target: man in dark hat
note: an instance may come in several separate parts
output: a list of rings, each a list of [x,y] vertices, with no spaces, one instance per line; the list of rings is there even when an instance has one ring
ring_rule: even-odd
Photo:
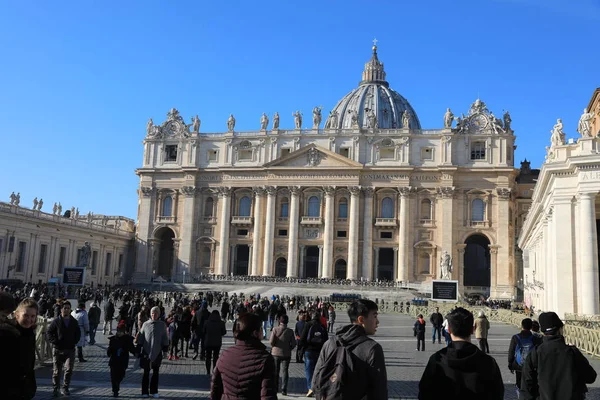
[[[542,333],[544,334],[543,343],[531,351],[525,360],[522,373],[521,384],[521,399],[528,400],[542,399],[547,400],[579,400],[585,398],[587,390],[586,384],[590,384],[595,381],[597,374],[589,362],[576,347],[567,345],[563,335],[563,323],[555,312],[545,312],[538,317]]]

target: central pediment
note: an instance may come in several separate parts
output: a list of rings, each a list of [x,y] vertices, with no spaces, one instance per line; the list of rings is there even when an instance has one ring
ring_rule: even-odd
[[[359,163],[339,154],[333,152],[313,144],[311,144],[284,156],[270,162],[265,165],[266,168],[309,168],[316,167],[320,168],[345,169],[351,168],[353,169],[362,168],[363,164]]]

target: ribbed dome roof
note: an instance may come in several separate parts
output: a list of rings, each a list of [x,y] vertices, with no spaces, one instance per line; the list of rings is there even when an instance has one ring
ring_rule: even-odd
[[[386,76],[383,63],[377,57],[377,46],[373,46],[373,52],[371,60],[366,63],[359,86],[341,99],[332,111],[325,124],[325,128],[339,129],[364,128],[397,129],[405,127],[407,119],[409,129],[421,129],[420,122],[414,110],[407,100],[395,91],[389,88],[389,83],[385,80]]]

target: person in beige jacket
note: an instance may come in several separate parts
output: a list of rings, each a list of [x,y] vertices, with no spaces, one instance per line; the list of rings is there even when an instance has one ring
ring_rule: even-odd
[[[281,392],[283,395],[287,395],[287,388],[289,377],[289,373],[288,373],[292,352],[296,345],[296,341],[294,331],[287,327],[290,318],[286,315],[282,315],[279,319],[279,325],[271,331],[270,344],[272,346],[271,353],[274,358],[275,362],[277,382],[277,391],[279,391],[279,382],[280,370],[282,370],[282,379]]]
[[[490,328],[490,323],[482,309],[479,313],[478,318],[475,320],[474,325],[475,336],[479,343],[480,350],[489,354],[490,353],[489,346],[487,339],[488,335],[488,332]]]

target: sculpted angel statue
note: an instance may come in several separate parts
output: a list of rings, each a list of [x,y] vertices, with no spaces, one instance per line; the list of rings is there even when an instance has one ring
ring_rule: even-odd
[[[584,109],[579,121],[577,130],[583,138],[588,138],[592,137],[591,126],[591,121],[595,116],[594,112],[588,113],[587,108]]]

